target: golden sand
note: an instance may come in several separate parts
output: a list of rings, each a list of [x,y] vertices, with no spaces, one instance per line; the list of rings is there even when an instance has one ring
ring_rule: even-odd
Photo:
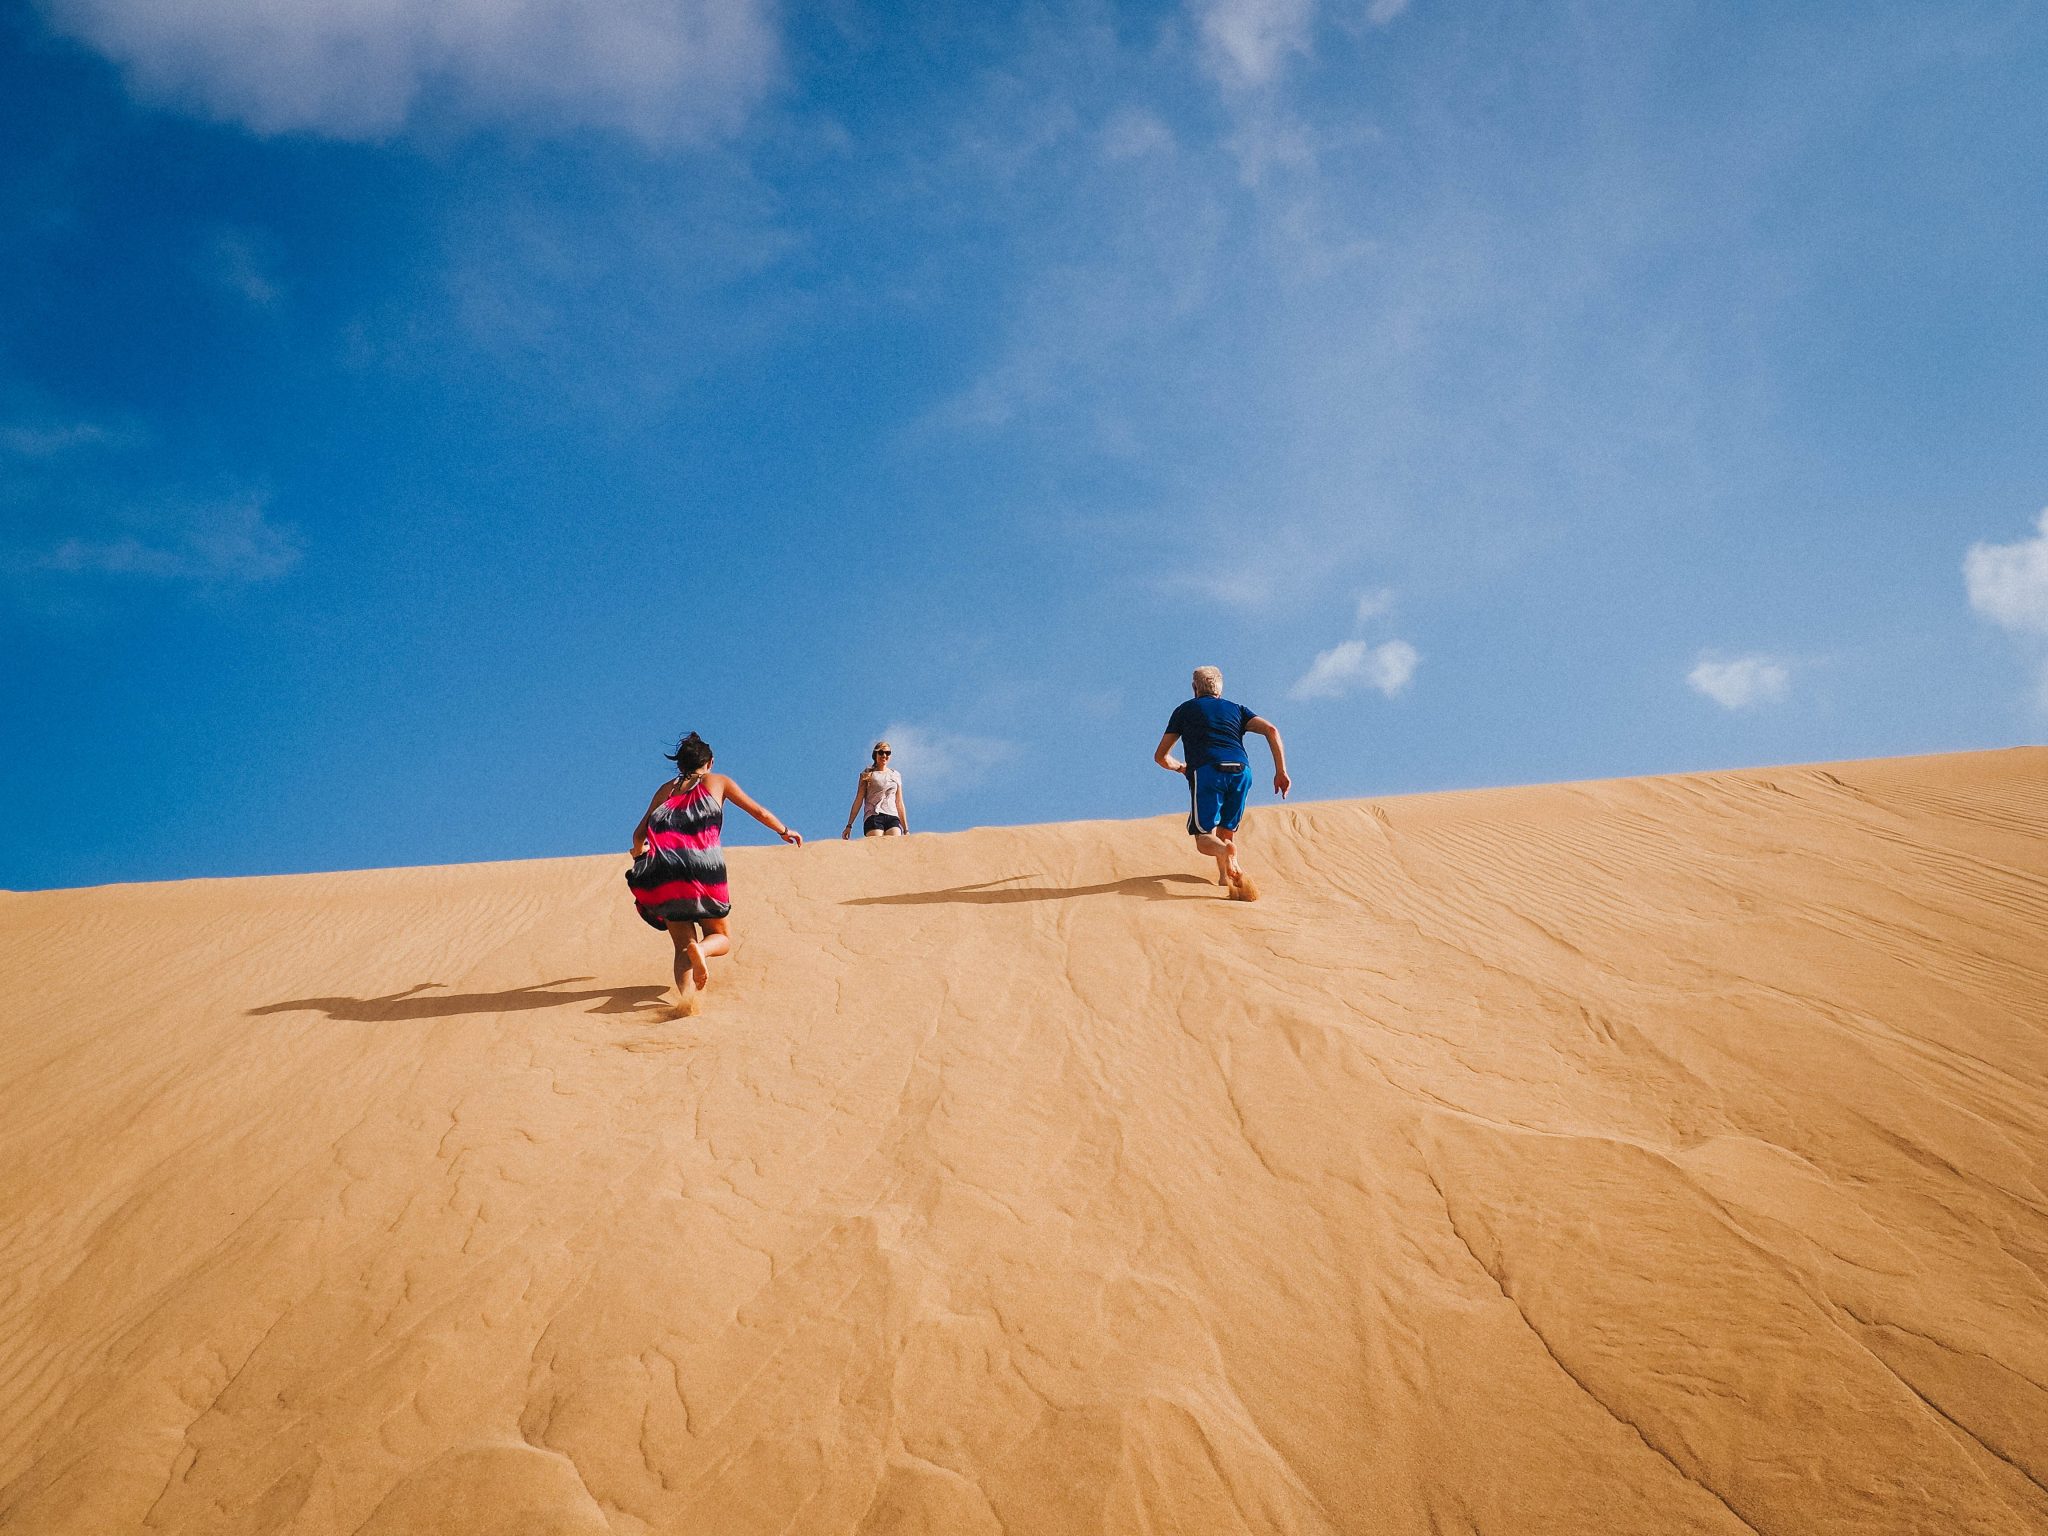
[[[2044,1532],[2048,1508],[2048,749],[1255,809],[1246,847],[1265,899],[1228,902],[1171,818],[736,852],[737,945],[697,1019],[657,1018],[669,946],[632,916],[619,857],[0,895],[0,1531],[30,1533],[1021,1533]]]

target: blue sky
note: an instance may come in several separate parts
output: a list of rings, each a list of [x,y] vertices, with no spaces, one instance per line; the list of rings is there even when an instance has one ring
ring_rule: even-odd
[[[890,732],[923,828],[1160,813],[1180,792],[1148,756],[1193,664],[1286,729],[1298,793],[1319,797],[2005,745],[2040,739],[2048,716],[2048,15],[2027,3],[1529,6],[1453,0],[1194,0],[1176,5],[772,6],[761,0],[308,1],[48,0],[0,21],[0,885],[15,887],[595,852],[622,845],[681,730],[700,729],[732,774],[811,837],[837,835],[868,741]]]

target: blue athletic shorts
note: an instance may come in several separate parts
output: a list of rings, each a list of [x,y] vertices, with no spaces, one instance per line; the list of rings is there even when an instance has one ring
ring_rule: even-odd
[[[1248,765],[1224,763],[1200,766],[1188,774],[1191,797],[1191,808],[1187,823],[1189,835],[1213,832],[1219,828],[1233,830],[1238,827],[1243,816],[1251,780]]]

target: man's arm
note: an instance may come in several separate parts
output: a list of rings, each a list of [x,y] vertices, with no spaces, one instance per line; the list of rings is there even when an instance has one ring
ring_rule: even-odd
[[[1284,800],[1291,786],[1291,780],[1287,772],[1284,745],[1278,727],[1262,717],[1255,716],[1247,723],[1246,730],[1265,736],[1273,757],[1275,770],[1274,785],[1276,791]]]
[[[1184,773],[1184,764],[1173,759],[1170,754],[1174,745],[1179,739],[1178,733],[1169,730],[1162,737],[1155,752],[1154,761],[1163,768],[1176,773]]]

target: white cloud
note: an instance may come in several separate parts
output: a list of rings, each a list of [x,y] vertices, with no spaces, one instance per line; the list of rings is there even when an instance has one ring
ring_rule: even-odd
[[[1687,676],[1688,683],[1696,691],[1729,710],[1739,710],[1759,704],[1780,702],[1788,695],[1790,672],[1785,664],[1759,654],[1724,662],[1702,659]]]
[[[1393,589],[1384,587],[1360,593],[1357,599],[1355,622],[1362,625],[1391,613],[1395,604],[1396,595]]]
[[[1403,640],[1391,640],[1375,647],[1363,639],[1350,639],[1317,654],[1309,669],[1289,688],[1289,696],[1298,700],[1338,698],[1365,689],[1375,690],[1392,699],[1410,684],[1420,659],[1415,647]],[[1359,592],[1355,606],[1355,625],[1362,627],[1392,612],[1397,594],[1385,587]]]
[[[2048,508],[2038,516],[2036,537],[2005,545],[1977,543],[1967,551],[1962,567],[1970,606],[1982,616],[2015,633],[2048,635]]]
[[[971,735],[894,720],[876,738],[889,741],[893,750],[892,764],[904,777],[907,795],[941,800],[984,779],[991,771],[1016,754],[1015,744],[1004,740]]]
[[[1288,54],[1308,53],[1314,14],[1314,0],[1208,0],[1199,6],[1199,22],[1206,58],[1212,74],[1225,86],[1262,87],[1274,81]]]
[[[2009,544],[1975,543],[1966,553],[1962,568],[1970,607],[1978,614],[2011,633],[2025,637],[2048,637],[2048,508],[2038,516],[2036,536]],[[2048,713],[2048,663],[2042,664],[2034,702],[2044,713]]]
[[[472,122],[509,121],[538,127],[612,129],[657,141],[733,125],[767,88],[777,65],[778,45],[768,0],[258,0],[45,0],[54,24],[119,63],[137,94],[269,133],[309,131],[347,139],[381,139],[401,130],[425,109],[445,109]]]
[[[281,578],[298,563],[304,550],[295,529],[268,521],[264,497],[250,496],[194,508],[169,520],[173,524],[147,539],[130,534],[109,538],[67,538],[30,562],[34,569],[56,574],[98,574],[214,584],[255,583]]]
[[[1289,689],[1289,697],[1299,700],[1340,697],[1368,687],[1391,699],[1405,689],[1412,679],[1419,661],[1417,650],[1405,641],[1393,640],[1375,647],[1362,640],[1349,640],[1317,655],[1308,671]]]
[[[1384,26],[1405,12],[1411,0],[1372,0],[1367,9],[1367,18],[1370,23],[1377,26]]]

